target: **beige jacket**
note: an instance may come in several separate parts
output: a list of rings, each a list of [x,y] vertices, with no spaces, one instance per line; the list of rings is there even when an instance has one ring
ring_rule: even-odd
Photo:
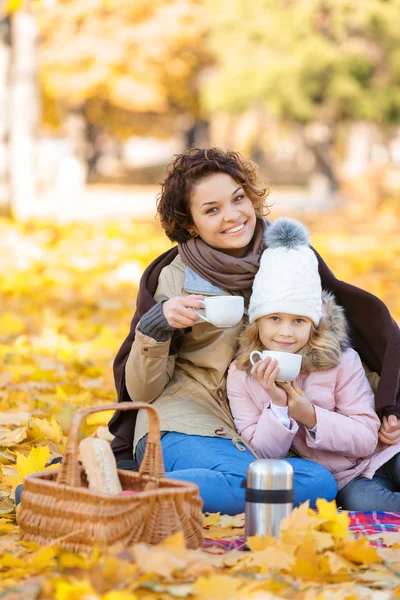
[[[158,412],[162,431],[172,431],[195,435],[230,438],[237,447],[244,450],[247,445],[236,432],[226,396],[226,372],[235,354],[238,335],[242,327],[242,322],[228,329],[219,329],[206,322],[197,322],[185,337],[183,345],[178,355],[169,356],[170,341],[158,342],[136,330],[136,336],[126,364],[125,374],[127,391],[132,399],[139,402],[151,402]],[[177,257],[161,271],[154,299],[158,301],[195,293],[206,296],[226,294],[224,291],[211,284],[196,274]],[[134,445],[148,432],[146,415],[140,410],[135,428]]]

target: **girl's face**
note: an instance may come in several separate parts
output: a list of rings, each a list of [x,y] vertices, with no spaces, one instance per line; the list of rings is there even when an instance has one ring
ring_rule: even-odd
[[[259,336],[262,343],[267,350],[296,353],[302,349],[309,342],[312,325],[312,321],[307,317],[282,313],[276,313],[260,317],[257,321],[259,332]]]
[[[228,254],[238,257],[244,256],[253,236],[256,224],[256,215],[252,202],[246,195],[242,187],[228,175],[224,173],[216,173],[199,182],[193,189],[190,200],[190,209],[193,225],[188,229],[191,235],[198,235],[207,244]]]

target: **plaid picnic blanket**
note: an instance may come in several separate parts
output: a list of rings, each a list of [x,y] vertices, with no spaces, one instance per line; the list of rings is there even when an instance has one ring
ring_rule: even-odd
[[[354,534],[369,535],[382,533],[395,532],[399,531],[399,537],[400,535],[400,514],[391,512],[348,512],[351,520],[350,529]]]
[[[350,523],[349,529],[357,536],[362,535],[375,535],[380,533],[399,532],[399,540],[400,538],[400,514],[389,512],[355,512],[349,511]],[[205,538],[202,549],[212,553],[222,553],[233,549],[240,550],[245,550],[244,538],[241,535],[224,539],[215,539]],[[383,545],[381,540],[373,538],[369,544],[380,547]]]

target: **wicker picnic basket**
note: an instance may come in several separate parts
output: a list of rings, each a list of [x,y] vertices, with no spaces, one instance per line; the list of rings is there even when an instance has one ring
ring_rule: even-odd
[[[198,548],[202,542],[202,502],[195,484],[164,478],[165,474],[161,448],[159,420],[156,410],[148,404],[127,402],[118,404],[79,410],[74,414],[67,443],[67,448],[60,468],[32,474],[25,478],[18,520],[22,540],[31,541],[44,545],[60,545],[67,550],[81,552],[89,551],[95,546],[103,548],[120,543],[127,546],[135,542],[144,542],[155,544],[176,533],[182,531],[187,548]],[[91,413],[108,410],[133,410],[146,409],[149,420],[149,435],[144,458],[138,473],[118,469],[118,474],[123,490],[135,490],[138,494],[113,496],[89,490],[85,472],[78,462],[78,450],[79,430],[83,420]],[[142,491],[148,481],[156,481],[157,489]]]

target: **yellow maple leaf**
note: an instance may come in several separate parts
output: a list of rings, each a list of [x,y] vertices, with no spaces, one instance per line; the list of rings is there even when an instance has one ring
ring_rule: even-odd
[[[37,572],[50,570],[49,569],[56,564],[54,560],[58,553],[58,549],[50,546],[48,546],[39,549],[35,552],[29,557],[29,562]]]
[[[337,509],[335,500],[329,502],[325,499],[319,498],[316,502],[319,517],[326,520],[326,521],[323,525],[322,529],[340,537],[346,537],[349,532],[350,519],[347,511],[338,511]]]
[[[145,574],[155,574],[166,578],[171,577],[173,572],[178,570],[182,570],[188,565],[182,556],[176,556],[175,553],[169,551],[161,545],[155,547],[151,547],[144,543],[134,544],[132,551],[133,556],[141,572]]]
[[[205,537],[212,539],[222,539],[235,537],[239,536],[244,535],[244,528],[225,528],[218,525],[213,525],[209,527],[204,531]]]
[[[86,419],[86,425],[90,427],[95,426],[103,425],[107,425],[112,416],[113,416],[114,412],[113,410],[109,410],[107,411],[97,412],[89,415]]]
[[[16,427],[21,426],[25,424],[29,421],[30,416],[30,412],[23,412],[0,412],[0,426],[12,426]]]
[[[59,444],[63,437],[63,432],[55,417],[52,417],[50,422],[46,419],[36,418],[34,417],[30,419],[29,426],[31,430],[31,434],[33,437],[45,439],[47,441],[52,441],[57,444]]]
[[[65,581],[56,582],[55,586],[54,595],[55,600],[84,600],[86,596],[90,596],[92,600],[99,598],[94,589],[89,581],[85,580],[80,581],[76,579],[72,579],[71,582]]]
[[[291,575],[302,579],[309,580],[315,580],[317,581],[321,579],[321,572],[318,563],[312,562],[299,558],[297,558],[294,565],[291,566]]]
[[[0,469],[0,472],[2,475],[1,479],[2,485],[11,488],[12,492],[11,496],[13,500],[14,498],[14,491],[17,485],[23,482],[22,481],[16,472],[12,471],[12,474],[5,475],[3,469]]]
[[[376,548],[370,546],[367,538],[363,537],[359,537],[357,540],[351,539],[344,540],[344,547],[341,551],[341,555],[350,561],[356,564],[364,564],[381,563],[382,559],[379,555]]]
[[[249,536],[246,540],[246,544],[251,551],[254,552],[262,551],[271,546],[276,546],[276,538],[269,536],[265,536],[261,537],[258,535],[255,536]]]
[[[211,600],[215,598],[219,600],[233,600],[237,598],[242,598],[239,590],[242,585],[240,578],[235,578],[225,575],[216,574],[208,578],[201,577],[194,583],[193,587],[197,600]]]
[[[355,565],[341,556],[333,552],[326,552],[322,558],[321,563],[321,569],[324,573],[335,575],[338,573],[348,573],[355,570]]]
[[[10,553],[4,553],[0,558],[0,567],[3,569],[16,569],[21,568],[25,566],[25,561],[22,559],[17,557]]]
[[[331,533],[315,530],[312,531],[312,536],[316,544],[318,552],[320,552],[326,549],[329,549],[335,546],[335,541]]]
[[[296,557],[310,562],[317,561],[317,554],[318,550],[316,542],[312,534],[313,533],[311,529],[309,529],[306,535],[303,539],[299,540],[299,544],[296,550]]]
[[[44,470],[46,464],[50,457],[50,452],[48,446],[40,446],[42,447],[32,448],[28,456],[27,457],[17,452],[17,470],[19,477],[23,480],[27,475]]]
[[[59,559],[59,565],[61,569],[69,569],[73,568],[88,569],[91,567],[91,563],[87,561],[87,559],[75,553],[65,551],[60,554]]]
[[[27,430],[26,427],[18,427],[12,430],[5,427],[0,427],[0,446],[5,447],[10,447],[15,446],[25,439],[27,434]]]
[[[64,434],[68,434],[72,420],[74,411],[73,407],[68,401],[67,403],[63,403],[62,408],[57,415],[57,421],[60,425]]]
[[[235,571],[239,570],[243,566],[254,568],[256,568],[262,572],[266,572],[270,570],[275,571],[285,570],[290,571],[291,566],[295,563],[295,558],[290,548],[286,547],[279,548],[270,546],[264,550],[245,554],[243,559],[234,569]]]
[[[137,600],[137,596],[133,594],[129,593],[125,591],[111,591],[102,596],[102,600]]]
[[[206,527],[219,524],[220,515],[219,511],[218,513],[204,513],[203,523],[203,527]]]
[[[321,523],[316,517],[315,513],[309,510],[309,500],[299,506],[293,509],[289,516],[281,521],[280,528],[280,533],[286,532],[293,533],[298,530],[305,531],[309,528],[316,528],[320,527]]]
[[[205,513],[205,516],[203,520],[203,526],[205,529],[204,536],[213,539],[221,539],[243,535],[244,533],[244,514],[240,514],[235,516],[223,515],[219,513]]]
[[[219,523],[221,527],[228,528],[239,528],[244,527],[244,520],[245,518],[244,513],[242,513],[234,516],[226,515],[221,515],[220,517],[220,521]]]

